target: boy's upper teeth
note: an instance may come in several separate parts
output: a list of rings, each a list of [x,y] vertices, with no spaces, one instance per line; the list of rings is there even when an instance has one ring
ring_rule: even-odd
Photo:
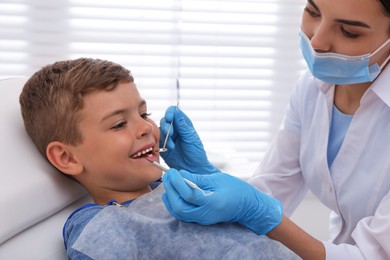
[[[147,153],[153,150],[153,147],[149,147],[151,148],[148,148],[144,150],[140,151],[132,156],[134,158],[138,157]]]

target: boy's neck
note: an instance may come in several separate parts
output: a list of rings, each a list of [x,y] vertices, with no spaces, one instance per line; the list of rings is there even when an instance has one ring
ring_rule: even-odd
[[[114,200],[118,202],[118,203],[122,203],[131,200],[133,200],[151,191],[152,190],[149,185],[144,188],[136,191],[124,192],[108,190],[104,190],[94,191],[88,190],[89,193],[96,204],[104,205],[108,203],[109,201]]]

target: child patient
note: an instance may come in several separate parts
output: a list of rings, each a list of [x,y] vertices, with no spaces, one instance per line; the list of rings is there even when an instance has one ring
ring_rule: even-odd
[[[112,257],[118,259],[147,259],[151,257],[151,253],[161,259],[181,259],[188,256],[192,249],[198,254],[192,254],[191,258],[233,258],[238,255],[232,251],[233,247],[239,248],[240,241],[236,245],[229,240],[229,244],[224,245],[225,238],[229,237],[228,230],[234,230],[235,238],[240,232],[256,246],[253,254],[258,257],[266,252],[275,254],[273,259],[291,257],[292,253],[278,243],[267,238],[257,236],[237,224],[219,224],[209,227],[177,221],[167,213],[161,201],[161,193],[151,200],[144,200],[154,203],[142,209],[142,212],[155,210],[157,218],[164,218],[156,224],[149,217],[138,220],[134,217],[144,202],[141,199],[163,188],[159,180],[162,172],[145,159],[158,161],[159,128],[149,117],[146,101],[140,96],[130,71],[118,64],[108,61],[96,59],[81,58],[74,60],[60,61],[44,67],[35,73],[26,83],[20,97],[21,110],[26,130],[41,154],[58,170],[81,184],[89,193],[96,204],[85,205],[71,214],[64,226],[63,233],[68,259],[84,259]],[[228,256],[198,253],[218,251],[212,248],[214,239]],[[160,239],[162,235],[157,232],[172,233],[170,239],[181,238],[174,243]],[[140,196],[140,203],[135,207],[133,201]],[[167,224],[170,228],[164,229]]]

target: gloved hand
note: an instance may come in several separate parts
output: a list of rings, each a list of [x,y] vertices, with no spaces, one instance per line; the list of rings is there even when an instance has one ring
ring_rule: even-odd
[[[174,169],[171,169],[163,175],[163,183],[166,191],[162,198],[167,209],[175,218],[187,222],[194,222],[205,225],[213,224],[221,222],[238,222],[259,235],[266,234],[280,224],[282,217],[282,205],[278,200],[263,193],[248,183],[230,175],[223,173],[219,173],[208,175],[200,175],[192,174],[183,170],[178,171]],[[201,191],[191,188],[184,182],[183,177],[195,183],[204,190],[208,190],[214,192],[206,197]]]
[[[175,106],[171,106],[166,111],[165,117],[160,120],[160,147],[162,147],[171,122],[173,119],[173,125],[166,145],[168,151],[160,153],[160,155],[171,168],[182,169],[198,174],[209,174],[219,172],[219,170],[209,162],[203,145],[191,121],[180,109]]]

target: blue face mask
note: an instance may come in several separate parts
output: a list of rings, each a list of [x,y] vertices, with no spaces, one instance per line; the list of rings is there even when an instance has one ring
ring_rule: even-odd
[[[389,61],[390,55],[380,67],[377,63],[370,66],[369,65],[370,56],[371,57],[390,42],[390,38],[385,42],[372,53],[358,56],[349,56],[336,53],[317,53],[312,47],[309,39],[302,30],[300,33],[300,39],[301,51],[312,74],[317,78],[325,82],[332,84],[354,84],[366,82],[372,82],[379,74],[382,68]]]

